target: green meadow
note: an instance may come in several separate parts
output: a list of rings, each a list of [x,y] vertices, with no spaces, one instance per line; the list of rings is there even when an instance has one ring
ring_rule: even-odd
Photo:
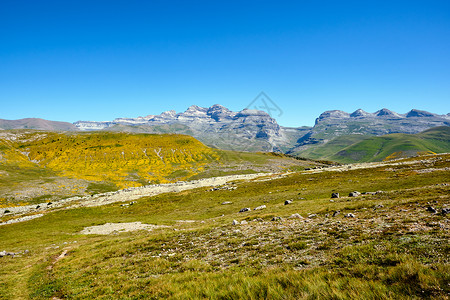
[[[187,191],[140,198],[133,205],[121,206],[121,202],[104,206],[53,210],[41,217],[30,221],[0,226],[0,249],[20,254],[0,258],[0,299],[377,299],[448,299],[450,291],[449,242],[449,219],[441,210],[450,206],[450,185],[449,179],[450,155],[429,155],[396,162],[392,165],[363,169],[348,169],[346,165],[337,171],[318,170],[300,171],[278,179],[231,182],[223,189],[200,188]],[[162,226],[149,231],[116,232],[105,235],[86,235],[79,233],[86,227],[111,223],[123,223],[138,222]],[[356,197],[347,197],[351,191],[370,192]],[[330,199],[333,192],[340,192],[340,198]],[[244,207],[250,207],[252,211],[239,213]],[[428,212],[429,205],[435,208],[437,213]],[[259,205],[265,205],[266,209],[252,210]],[[285,200],[292,200],[291,204],[285,206]],[[232,225],[234,219],[240,224]]]

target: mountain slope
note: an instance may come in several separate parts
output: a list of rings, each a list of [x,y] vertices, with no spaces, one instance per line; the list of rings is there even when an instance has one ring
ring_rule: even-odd
[[[0,119],[0,130],[21,129],[35,129],[53,131],[76,131],[77,129],[75,125],[71,123],[66,122],[52,121],[36,118],[24,118],[26,119],[12,120],[8,120]]]
[[[190,136],[172,135],[158,135],[142,134],[138,135],[118,133],[92,133],[90,134],[49,134],[44,138],[28,143],[21,144],[20,149],[27,154],[28,158],[43,167],[60,172],[65,176],[89,180],[106,181],[114,182],[122,187],[137,185],[150,182],[164,182],[165,178],[177,171],[182,170],[184,176],[179,176],[183,179],[196,174],[202,170],[202,166],[209,162],[219,158],[217,154],[207,147]]]
[[[322,164],[313,162],[297,160],[287,156],[262,153],[245,153],[212,149],[190,136],[174,134],[137,134],[118,132],[70,132],[62,133],[26,130],[0,131],[0,204],[37,201],[41,198],[48,200],[76,195],[84,195],[99,192],[113,191],[121,188],[146,185],[150,183],[160,183],[236,174],[267,172],[276,172],[301,169]]]
[[[441,153],[450,152],[450,127],[445,126],[430,129],[418,134],[393,134],[377,137],[370,137],[349,146],[329,157],[329,159],[345,163],[358,162],[369,162],[410,156],[422,153]]]
[[[338,136],[326,143],[319,143],[312,147],[306,147],[304,150],[295,152],[294,153],[302,157],[313,159],[331,160],[334,155],[341,150],[356,143],[364,140],[370,138],[370,136],[352,134],[354,135],[346,135]]]
[[[177,113],[173,110],[165,112],[159,115],[149,115],[145,117],[131,118],[118,118],[112,121],[103,122],[85,121],[74,122],[78,129],[86,131],[91,130],[119,130],[135,132],[160,132],[165,129],[169,132],[179,132],[191,135],[202,142],[210,146],[221,149],[240,151],[262,151],[266,152],[279,151],[286,151],[294,146],[299,138],[308,132],[309,128],[285,128],[278,125],[275,119],[265,112],[259,110],[245,109],[238,112],[234,112],[223,106],[217,104],[207,108],[191,105],[185,112]]]

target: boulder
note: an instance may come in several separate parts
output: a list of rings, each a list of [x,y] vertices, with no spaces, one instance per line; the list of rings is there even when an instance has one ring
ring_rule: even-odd
[[[257,207],[253,210],[261,210],[266,208],[266,205],[262,205]]]
[[[288,218],[295,219],[303,219],[303,218],[300,214],[296,213],[294,214],[293,214]]]
[[[427,209],[427,211],[434,214],[435,213],[437,213],[437,211],[434,207],[430,206],[428,206]]]
[[[243,208],[238,212],[241,213],[251,211],[251,209],[249,208]]]
[[[332,193],[331,196],[331,198],[339,198],[339,193]]]
[[[272,221],[280,221],[283,219],[280,217],[274,217],[273,216]]]
[[[293,201],[291,200],[286,200],[284,203],[284,205],[288,205],[293,203]]]
[[[351,213],[349,213],[344,216],[347,218],[355,218],[355,215]]]
[[[354,191],[349,193],[349,197],[356,197],[361,195],[361,193],[357,191]]]
[[[232,225],[239,225],[240,224],[239,221],[235,220],[233,220]]]
[[[340,214],[340,210],[337,210],[336,212],[335,210],[332,216],[335,217]]]
[[[228,205],[233,203],[229,201],[228,201],[226,201],[221,204],[223,205]]]
[[[4,251],[1,251],[0,253],[0,257],[8,256],[12,256],[14,257],[16,253]]]
[[[442,208],[442,211],[441,211],[443,215],[449,214],[450,212],[450,208]]]

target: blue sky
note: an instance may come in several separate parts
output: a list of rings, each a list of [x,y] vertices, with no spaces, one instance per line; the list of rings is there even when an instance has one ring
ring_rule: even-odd
[[[315,118],[325,110],[338,109],[351,112],[359,108],[372,112],[385,107],[403,114],[413,108],[443,114],[450,113],[450,1],[444,1],[210,1],[117,1],[113,0],[103,1],[39,1],[3,0],[0,5],[0,118],[9,119],[33,117],[72,122],[79,120],[111,120],[117,117],[138,117],[173,109],[179,112],[194,104],[207,107],[217,103],[236,111],[245,108],[263,90],[283,112],[277,120],[283,126],[313,125]]]

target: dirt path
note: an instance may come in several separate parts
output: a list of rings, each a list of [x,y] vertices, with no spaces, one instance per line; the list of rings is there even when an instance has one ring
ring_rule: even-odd
[[[118,191],[99,194],[93,196],[81,197],[74,197],[60,200],[50,203],[42,203],[35,205],[2,208],[0,211],[0,218],[13,216],[14,218],[0,223],[0,226],[3,225],[26,221],[35,218],[43,216],[45,212],[62,208],[67,209],[83,207],[92,207],[105,205],[118,202],[132,201],[144,197],[153,196],[165,193],[178,192],[203,187],[214,187],[223,185],[233,181],[242,180],[253,180],[260,178],[259,180],[272,180],[286,176],[291,173],[283,173],[279,174],[269,173],[259,173],[255,174],[233,175],[210,178],[187,182],[183,182],[164,184],[150,185],[141,187],[124,189]],[[23,216],[28,214],[32,216]]]
[[[386,166],[390,166],[391,167],[396,166],[407,165],[422,164],[431,163],[436,160],[436,155],[426,155],[428,156],[423,156],[423,160],[400,161],[397,162],[393,160],[382,162],[377,162],[359,163],[349,164],[337,166],[328,167],[313,169],[304,172],[313,173],[320,173],[326,171],[340,172],[353,170],[360,169],[374,168]],[[398,160],[403,160],[402,158]]]

